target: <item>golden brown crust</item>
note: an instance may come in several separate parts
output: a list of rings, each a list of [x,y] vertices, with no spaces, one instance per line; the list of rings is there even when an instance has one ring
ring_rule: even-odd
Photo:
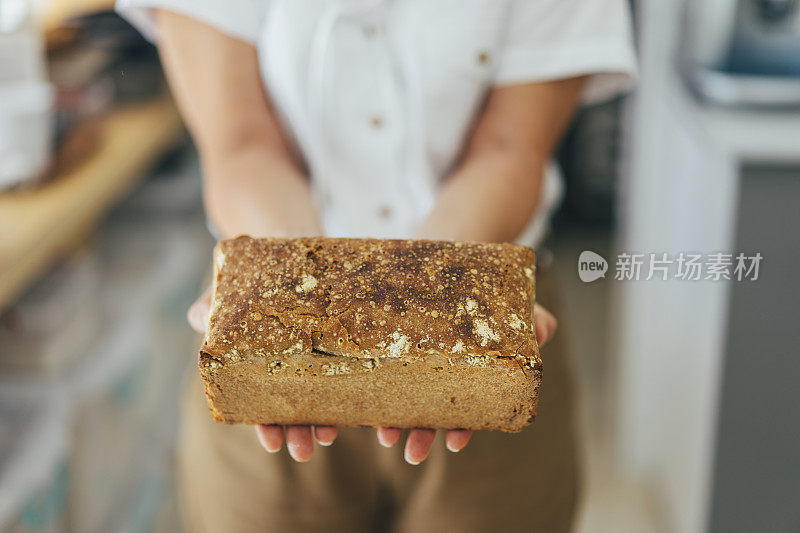
[[[296,362],[291,358],[312,355],[329,357],[339,366],[348,359],[409,363],[427,363],[457,373],[465,368],[481,368],[514,373],[531,388],[525,399],[516,399],[515,417],[526,421],[534,415],[541,368],[532,315],[534,296],[534,250],[519,245],[436,241],[310,238],[296,239],[256,239],[241,237],[220,242],[215,249],[215,287],[208,333],[201,352],[201,366],[211,406],[216,418],[230,422],[253,422],[253,408],[235,407],[243,402],[233,382],[243,384],[241,377],[233,379],[235,365],[248,365],[259,360]],[[256,376],[262,388],[276,387],[287,382]],[[324,379],[328,373],[320,365],[321,372],[305,379]],[[494,427],[513,430],[520,428],[499,423]],[[230,406],[223,399],[239,398]],[[264,390],[253,390],[249,394],[259,396]],[[474,427],[489,427],[485,420]],[[261,403],[273,401],[264,395]]]
[[[222,359],[244,353],[287,354],[309,353],[313,349],[336,355],[413,357],[436,353],[457,357],[488,355],[507,357],[521,356],[533,364],[538,357],[532,318],[534,251],[519,245],[402,240],[308,238],[304,239],[256,239],[241,237],[219,243],[216,249],[216,285],[209,330],[204,351]]]

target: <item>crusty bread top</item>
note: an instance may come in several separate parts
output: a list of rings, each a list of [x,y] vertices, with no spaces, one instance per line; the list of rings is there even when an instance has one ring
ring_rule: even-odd
[[[417,358],[435,354],[451,358],[507,358],[523,367],[540,366],[533,321],[534,283],[534,250],[519,245],[436,241],[314,238],[292,239],[258,239],[240,237],[220,242],[215,249],[215,288],[208,332],[202,351],[220,364],[245,357],[318,352],[350,356]]]

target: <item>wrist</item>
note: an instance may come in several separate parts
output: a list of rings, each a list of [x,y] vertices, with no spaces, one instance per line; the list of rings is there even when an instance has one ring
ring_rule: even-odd
[[[244,234],[256,237],[293,237],[318,235],[322,233],[321,225],[312,201],[310,188],[306,179],[292,164],[259,152],[217,159],[212,162],[204,162],[204,201],[209,219],[223,238]]]

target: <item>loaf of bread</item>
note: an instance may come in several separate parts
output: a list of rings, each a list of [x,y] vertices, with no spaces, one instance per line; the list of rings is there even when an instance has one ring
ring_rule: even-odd
[[[225,423],[491,429],[516,432],[533,421],[542,374],[533,321],[534,287],[534,250],[519,245],[436,241],[314,238],[292,239],[257,239],[242,237],[220,242],[215,249],[214,291],[207,335],[200,353],[199,365],[212,417]]]

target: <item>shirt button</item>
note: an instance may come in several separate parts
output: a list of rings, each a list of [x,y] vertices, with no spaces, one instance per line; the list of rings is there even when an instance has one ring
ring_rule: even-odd
[[[484,50],[482,50],[478,53],[477,57],[477,61],[479,65],[488,65],[491,60],[491,55],[488,51]]]
[[[376,129],[380,129],[383,125],[384,121],[382,117],[378,115],[375,115],[370,118],[369,122],[372,127]]]
[[[393,215],[393,211],[391,207],[388,205],[383,205],[379,206],[378,212],[378,216],[382,219],[386,220],[390,219]]]

